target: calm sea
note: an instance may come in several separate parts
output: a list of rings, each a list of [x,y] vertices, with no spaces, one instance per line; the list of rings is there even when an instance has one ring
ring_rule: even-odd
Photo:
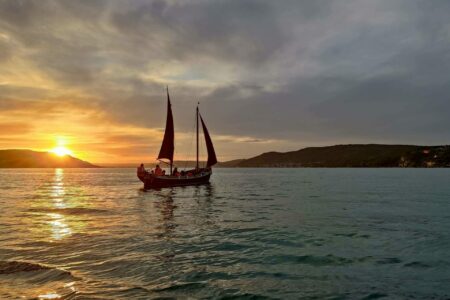
[[[0,175],[0,299],[151,299],[155,298],[298,299],[450,299],[450,169],[216,169],[209,186],[176,188],[144,192],[132,169],[2,169]]]

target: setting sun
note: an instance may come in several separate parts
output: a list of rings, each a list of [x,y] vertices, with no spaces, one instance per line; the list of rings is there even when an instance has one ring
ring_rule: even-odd
[[[51,150],[51,152],[57,155],[63,157],[61,156],[71,155],[72,153],[72,151],[71,151],[65,147],[61,146],[60,146],[58,147],[57,147]]]

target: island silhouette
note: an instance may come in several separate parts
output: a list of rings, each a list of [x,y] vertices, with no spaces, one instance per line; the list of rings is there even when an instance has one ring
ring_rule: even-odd
[[[289,152],[268,152],[252,158],[241,160],[236,160],[235,163],[229,163],[228,166],[241,167],[346,167],[356,168],[359,167],[450,167],[450,146],[426,146],[404,145],[364,144],[349,144],[321,147],[311,147]]]
[[[21,149],[10,149],[8,150],[0,150],[0,168],[98,168],[98,166],[74,157],[70,155],[59,156],[51,152],[44,152]]]
[[[288,152],[269,152],[250,158],[218,162],[217,167],[222,168],[277,167],[344,167],[348,168],[371,167],[450,167],[450,145],[434,146],[368,144],[349,144],[320,147],[310,147]],[[14,150],[0,150],[0,168],[97,168],[98,166],[69,155],[59,156],[51,152],[42,152],[30,150]],[[190,167],[196,164],[192,161],[175,161],[173,165]],[[111,163],[104,166],[117,167],[135,167],[136,163],[118,164]],[[155,163],[146,163],[146,167],[154,167]]]

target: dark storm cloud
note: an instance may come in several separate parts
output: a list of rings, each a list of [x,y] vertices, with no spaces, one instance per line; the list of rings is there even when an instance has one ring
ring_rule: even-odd
[[[209,56],[216,60],[235,61],[257,64],[266,62],[273,53],[282,46],[286,40],[278,24],[279,20],[274,17],[272,9],[268,4],[260,1],[241,1],[195,2],[181,2],[171,5],[157,1],[137,6],[129,10],[115,13],[111,16],[112,24],[137,48],[142,47],[142,42],[153,48],[152,43],[165,43],[167,38],[171,42],[165,45],[162,53],[169,59],[190,59],[200,55]]]
[[[191,129],[192,118],[186,115],[200,98],[205,117],[214,132],[224,135],[254,137],[255,141],[270,139],[298,141],[299,145],[357,142],[448,143],[450,122],[447,115],[450,110],[450,1],[417,1],[395,0],[391,1],[53,1],[0,1],[0,64],[13,59],[28,62],[30,67],[43,73],[62,88],[80,91],[76,101],[94,102],[112,118],[126,124],[161,127],[164,121],[164,85],[169,84],[172,91],[177,127],[186,131]],[[10,86],[0,89],[0,101],[12,101],[10,91],[21,86]],[[27,98],[31,86],[16,94]]]

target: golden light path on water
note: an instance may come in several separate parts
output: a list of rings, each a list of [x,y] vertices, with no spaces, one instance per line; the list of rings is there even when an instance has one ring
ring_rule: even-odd
[[[68,197],[64,197],[66,196],[64,177],[64,169],[58,167],[55,171],[52,182],[49,202],[50,212],[53,208],[55,211],[68,209]],[[47,215],[47,223],[50,230],[50,240],[61,240],[72,235],[73,231],[66,217],[63,213],[49,212]],[[63,296],[53,290],[48,290],[38,295],[38,299],[59,299]],[[75,282],[70,282],[64,285],[64,288],[70,289],[72,292],[76,292]],[[81,220],[71,220],[77,222],[81,222]]]
[[[67,204],[64,197],[65,193],[64,184],[64,169],[55,169],[55,174],[52,189],[51,197],[53,206],[57,209],[63,209],[67,208]],[[64,215],[59,213],[48,213],[49,221],[50,228],[52,233],[51,237],[56,240],[59,240],[72,234],[72,230],[67,223]]]

